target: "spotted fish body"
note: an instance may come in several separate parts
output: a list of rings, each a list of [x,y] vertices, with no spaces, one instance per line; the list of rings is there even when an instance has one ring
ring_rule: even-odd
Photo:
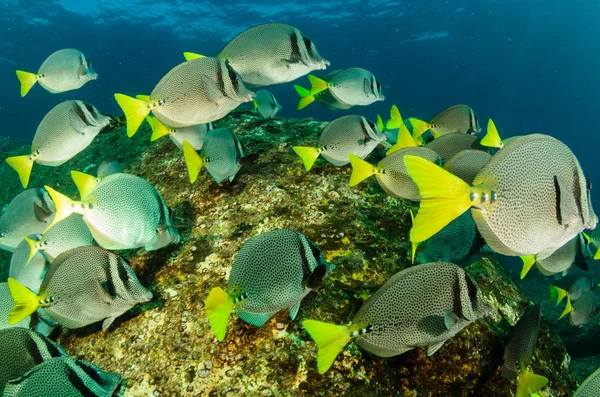
[[[455,105],[445,110],[436,116],[430,123],[430,128],[435,132],[441,135],[456,133],[468,134],[469,133],[476,133],[481,131],[477,117],[469,106],[465,105]]]
[[[15,250],[11,258],[8,276],[15,279],[35,293],[39,292],[39,288],[42,282],[48,267],[48,262],[41,252],[37,252],[29,261],[30,252],[30,248],[26,241],[22,240]],[[31,235],[30,238],[36,238],[35,236],[41,237],[41,235]]]
[[[315,99],[324,106],[330,109],[335,110],[346,110],[354,106],[346,103],[333,96],[330,90],[325,90],[315,94]],[[343,71],[343,70],[336,70],[329,73],[323,77],[323,80],[330,82],[329,81],[333,80],[336,75]]]
[[[9,314],[14,306],[14,302],[7,284],[8,283],[4,282],[0,284],[0,330],[12,327],[21,327],[28,328],[31,320],[27,318],[15,324],[8,324],[8,320]],[[2,383],[0,380],[0,386]],[[0,390],[1,393],[1,387]]]
[[[567,272],[573,265],[579,252],[580,242],[580,236],[576,235],[575,237],[553,252],[545,258],[536,261],[536,266],[543,275],[548,276],[559,273]]]
[[[584,381],[575,392],[572,397],[595,397],[600,395],[600,368],[599,368],[584,380]]]
[[[0,367],[0,394],[8,381],[17,379],[39,364],[57,357],[67,356],[66,351],[59,345],[47,338],[35,332],[25,328],[15,327],[14,328],[0,329],[0,355],[3,363]],[[44,395],[44,392],[38,395]]]
[[[0,248],[12,252],[16,249],[17,245],[22,241],[21,235],[29,236],[27,235],[42,233],[51,223],[54,217],[55,206],[47,192],[41,188],[32,188],[19,193],[10,203],[0,218]]]
[[[356,325],[360,324],[372,330],[356,338],[356,343],[362,348],[380,357],[389,357],[398,355],[420,346],[428,346],[428,356],[436,352],[443,344],[472,322],[490,313],[492,309],[483,301],[480,293],[463,269],[451,263],[438,262],[413,266],[402,271],[391,277],[362,307],[351,322]]]
[[[40,296],[49,299],[50,303],[45,306],[45,311],[53,320],[69,329],[76,329],[103,320],[103,329],[108,328],[115,318],[129,310],[138,303],[148,302],[152,297],[152,293],[141,285],[134,271],[123,259],[111,252],[99,247],[79,247],[66,252],[57,257],[49,269],[40,288]]]
[[[247,298],[235,307],[236,314],[243,320],[255,326],[261,326],[274,314],[286,308],[290,309],[290,317],[294,319],[299,309],[301,300],[314,288],[319,284],[324,275],[332,270],[333,265],[326,262],[317,246],[300,232],[288,229],[280,229],[254,236],[244,244],[236,256],[231,271],[228,283],[228,292],[233,296],[247,294]]]
[[[186,127],[172,128],[169,134],[171,141],[182,151],[183,140],[189,142],[195,150],[200,150],[202,147],[206,133],[212,129],[211,122],[206,124],[202,124]]]
[[[595,295],[593,291],[587,291],[579,296],[577,300],[573,304],[573,310],[569,314],[569,320],[572,326],[581,327],[588,323],[593,315],[596,314],[595,311],[596,307],[595,302]]]
[[[4,392],[6,397],[42,396],[47,397],[77,397],[86,396],[109,397],[120,394],[122,390],[122,377],[116,373],[107,373],[91,363],[69,357],[58,357],[47,361],[33,368],[22,377],[8,382]]]
[[[377,101],[383,101],[385,98],[382,92],[381,85],[372,73],[367,70],[360,68],[347,68],[334,75],[332,79],[327,81],[330,85],[329,90],[332,95],[337,101],[353,106],[364,106],[369,105]]]
[[[249,29],[234,37],[221,51],[216,57],[222,60],[228,60],[233,68],[239,73],[243,81],[250,87],[257,87],[285,83],[296,79],[318,69],[324,70],[330,63],[321,57],[315,46],[301,31],[294,27],[286,24],[273,23],[260,25]]]
[[[203,165],[218,184],[228,178],[231,182],[241,167],[241,162],[245,155],[240,142],[230,129],[226,128],[219,128],[207,132],[200,154]]]
[[[541,310],[541,306],[537,304],[527,310],[512,329],[504,351],[504,363],[502,371],[502,377],[509,379],[517,377],[518,373],[521,368],[527,368],[532,358],[537,341],[540,329]]]
[[[471,150],[477,140],[477,137],[473,135],[455,133],[441,136],[426,144],[423,146],[434,151],[440,155],[444,163],[448,162],[453,157],[460,152],[466,150]]]
[[[492,157],[489,153],[478,150],[469,149],[461,151],[445,162],[443,168],[465,181],[466,183],[471,184],[479,172]]]

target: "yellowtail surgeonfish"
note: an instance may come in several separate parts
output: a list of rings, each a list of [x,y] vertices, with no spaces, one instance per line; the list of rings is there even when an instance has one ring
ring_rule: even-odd
[[[205,302],[205,310],[212,329],[219,341],[224,340],[229,315],[232,310],[244,321],[260,328],[273,314],[288,308],[290,317],[293,321],[298,313],[302,299],[312,290],[320,285],[324,276],[333,269],[333,264],[328,263],[323,257],[320,248],[300,232],[289,229],[279,229],[252,237],[245,243],[237,254],[230,273],[227,291],[217,287],[212,289]]]
[[[103,320],[102,329],[106,330],[116,318],[129,310],[138,303],[149,302],[152,298],[152,293],[142,286],[133,270],[125,261],[115,254],[100,247],[89,246],[76,248],[65,252],[55,259],[45,276],[37,295],[14,279],[9,278],[8,283],[14,302],[14,307],[9,316],[9,325],[21,321],[42,307],[47,315],[54,321],[69,329],[76,329]]]
[[[242,103],[252,101],[254,93],[248,90],[238,74],[229,63],[216,58],[204,57],[180,64],[169,71],[159,82],[149,96],[139,96],[135,98],[120,94],[115,94],[115,98],[126,115],[128,136],[133,136],[150,112],[166,126],[175,127],[184,127],[211,122],[222,118]]]
[[[419,119],[413,118],[409,119],[413,127],[413,136],[420,137],[425,131],[430,130],[435,137],[452,133],[477,133],[481,131],[477,117],[469,106],[460,104],[452,106],[442,112],[432,119],[429,123]]]
[[[325,160],[337,167],[345,165],[349,163],[348,155],[352,154],[362,159],[371,153],[379,143],[383,142],[385,138],[380,132],[375,123],[361,116],[355,115],[347,115],[339,118],[330,122],[322,131],[320,135],[317,147],[298,146],[294,146],[293,149],[302,160],[307,171],[311,169],[320,154]]]
[[[349,326],[343,326],[312,320],[303,320],[303,325],[317,345],[317,363],[318,371],[321,375],[328,370],[347,343],[354,339],[360,347],[380,357],[392,357],[421,346],[427,346],[427,355],[433,355],[447,341],[472,322],[490,313],[492,308],[482,300],[481,294],[464,270],[454,264],[438,262],[413,266],[394,275],[376,292],[369,298],[355,316]]]
[[[571,284],[567,290],[554,285],[550,285],[550,300],[552,301],[556,300],[556,305],[559,305],[562,300],[566,297],[567,298],[566,305],[559,319],[561,319],[568,314],[573,325],[581,321],[585,321],[580,325],[587,323],[591,317],[595,304],[594,294],[586,295],[587,293],[592,291],[593,287],[592,279],[587,276],[580,276]],[[586,297],[582,303],[577,306],[583,310],[575,311],[575,306],[580,297],[584,296],[585,294]]]
[[[409,174],[416,184],[422,197],[420,208],[410,234],[411,241],[416,243],[428,239],[457,217],[470,208],[479,231],[489,246],[496,252],[510,256],[537,255],[537,259],[544,259],[586,228],[594,228],[597,222],[590,198],[590,184],[585,177],[577,159],[568,147],[556,139],[546,135],[534,134],[513,139],[494,155],[478,174],[471,185],[434,164],[417,156],[405,156],[404,160]]]
[[[300,97],[300,101],[296,109],[300,110],[307,106],[315,100],[325,107],[332,110],[346,110],[354,106],[337,99],[337,98],[333,96],[329,90],[325,90],[314,94],[309,90],[299,85],[293,85],[296,91]],[[323,80],[329,81],[342,70],[336,70],[324,75]],[[309,99],[302,99],[307,98]]]
[[[232,39],[221,51],[216,57],[222,60],[228,60],[233,68],[238,72],[248,87],[257,87],[290,82],[315,70],[324,70],[329,65],[329,61],[321,57],[313,42],[309,39],[298,29],[290,25],[277,23],[259,25],[242,32]],[[203,55],[191,53],[183,53],[187,60],[192,60]]]
[[[469,134],[464,134],[455,133],[443,135],[425,144],[424,147],[431,149],[440,155],[444,163],[448,162],[452,158],[457,154],[465,150],[479,150],[477,143],[477,137]]]
[[[254,110],[258,112],[262,117],[267,119],[272,118],[283,108],[279,103],[275,97],[270,91],[264,90],[259,90],[255,92],[254,103]]]
[[[183,141],[187,141],[196,150],[200,150],[203,144],[204,138],[207,132],[213,129],[212,123],[193,125],[195,126],[183,127],[170,127],[166,126],[156,118],[151,116],[147,116],[146,120],[151,127],[152,131],[151,141],[154,141],[166,135],[168,135],[174,144],[182,151],[183,145]]]
[[[600,368],[597,369],[583,381],[573,395],[573,397],[596,397],[600,395]]]
[[[25,96],[33,86],[37,82],[45,89],[51,93],[58,93],[78,89],[90,80],[94,80],[99,77],[93,70],[90,61],[87,60],[83,53],[75,49],[65,49],[54,52],[42,63],[37,73],[31,73],[20,70],[15,71],[21,84],[21,97]]]
[[[11,295],[9,290],[8,283],[2,282],[0,285],[0,330],[8,328],[20,327],[27,328],[30,326],[30,319],[26,318],[21,321],[14,324],[8,324],[8,318],[11,311],[14,306],[14,302]],[[0,381],[0,385],[2,384]]]
[[[564,277],[575,264],[587,271],[587,266],[581,250],[583,244],[583,237],[580,233],[559,248],[543,259],[538,259],[536,255],[532,255],[522,256],[523,266],[521,274],[521,280],[525,277],[534,263],[539,271],[545,276],[549,276],[561,273]]]
[[[61,103],[53,108],[43,119],[38,127],[31,146],[31,154],[22,156],[7,157],[6,162],[17,171],[23,187],[27,187],[34,162],[45,166],[60,166],[88,147],[99,131],[110,123],[110,117],[102,115],[94,106],[82,101],[69,100]]]
[[[0,249],[13,252],[22,240],[22,235],[28,235],[42,233],[50,225],[54,218],[55,208],[53,201],[45,189],[41,188],[30,188],[18,194],[9,204],[0,218]]]

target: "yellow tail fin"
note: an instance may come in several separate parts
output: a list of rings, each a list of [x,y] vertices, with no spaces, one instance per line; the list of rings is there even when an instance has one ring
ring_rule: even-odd
[[[329,88],[329,83],[313,75],[309,74],[308,79],[311,84],[310,95],[314,95],[325,90]]]
[[[567,295],[567,291],[561,288],[554,286],[555,285],[551,285],[549,286],[550,292],[550,300],[555,300],[556,298],[556,305],[560,304],[560,303]]]
[[[80,194],[81,200],[85,200],[92,192],[99,182],[99,179],[91,175],[81,172],[74,170],[71,171],[71,176]]]
[[[572,304],[569,296],[567,294],[567,303],[564,310],[563,311],[559,318],[559,320],[561,319],[573,310]]]
[[[309,105],[314,102],[315,98],[315,96],[313,95],[307,95],[309,96],[301,97],[300,99],[297,108],[297,110],[301,110]]]
[[[411,263],[414,264],[415,257],[417,248],[418,248],[419,243],[411,242]],[[411,208],[410,212],[411,220],[411,224],[414,224],[415,218],[415,217]]]
[[[206,56],[199,54],[191,52],[184,52],[183,55],[187,62],[188,61],[200,58],[205,58]]]
[[[211,328],[219,341],[223,341],[225,337],[229,317],[234,305],[234,298],[222,289],[218,287],[212,289],[205,301],[205,305],[204,309],[208,317]]]
[[[522,370],[519,376],[516,394],[515,397],[528,397],[532,394],[542,389],[548,383],[548,379],[543,376],[535,374],[526,370]]]
[[[421,199],[420,207],[410,232],[410,238],[412,242],[420,242],[428,239],[471,207],[470,193],[472,188],[461,179],[427,160],[417,156],[405,155],[404,161],[409,175],[417,185]]]
[[[56,210],[53,220],[43,233],[44,234],[56,224],[61,221],[65,219],[73,213],[73,205],[75,202],[66,196],[62,194],[48,186],[44,186],[54,203]]]
[[[189,142],[184,140],[182,145],[184,156],[188,171],[190,183],[194,183],[198,176],[203,164],[202,160],[200,156]]]
[[[503,143],[500,137],[496,127],[492,119],[489,119],[488,122],[486,135],[482,138],[480,142],[482,146],[499,148],[503,148]]]
[[[349,154],[348,156],[350,160],[352,168],[352,173],[349,182],[349,186],[355,186],[361,182],[365,179],[376,173],[377,169],[376,167],[358,157],[357,155]]]
[[[536,261],[536,256],[534,255],[524,255],[526,256],[521,256],[522,262],[523,260],[523,265],[522,270],[520,275],[520,279],[524,279],[527,274],[535,263]]]
[[[395,129],[399,128],[404,125],[401,115],[397,106],[393,104],[390,110],[390,120],[387,121],[386,128],[389,129]]]
[[[382,117],[378,114],[377,115],[377,121],[376,125],[380,132],[383,132],[385,129],[385,125],[384,125]]]
[[[136,99],[143,101],[147,103],[150,102],[150,96],[148,95],[138,94],[137,96],[136,94]]]
[[[32,157],[27,155],[22,156],[16,156],[7,158],[6,162],[17,172],[23,187],[26,188],[29,182],[30,176],[34,161]]]
[[[317,354],[317,366],[319,374],[324,374],[331,366],[346,344],[352,339],[350,327],[337,325],[313,320],[304,320],[302,324],[316,344],[318,349]]]
[[[597,250],[593,258],[595,260],[599,260],[600,258],[600,248],[598,249]]]
[[[317,148],[312,147],[300,146],[294,146],[293,149],[296,154],[301,158],[304,164],[306,171],[309,171],[313,166],[320,153]]]
[[[416,141],[424,132],[426,132],[429,128],[429,124],[426,122],[422,120],[415,118],[409,118],[408,120],[410,121],[413,131],[413,136]]]
[[[386,153],[386,156],[394,152],[406,147],[413,147],[417,146],[417,144],[405,125],[402,123],[398,131],[397,143],[390,148]]]
[[[169,134],[169,128],[166,126],[159,120],[155,117],[148,116],[146,119],[150,125],[152,130],[152,135],[150,139],[150,141],[155,141],[160,138],[164,136]]]
[[[24,267],[26,268],[32,259],[38,251],[37,244],[37,242],[30,239],[26,236],[22,234],[21,235],[21,236],[28,245],[29,247],[29,256],[27,261]]]
[[[299,96],[302,98],[310,95],[310,91],[307,89],[303,87],[298,85],[294,85],[294,87]]]
[[[150,111],[147,102],[122,94],[115,94],[114,96],[119,105],[122,109],[126,117],[127,125],[127,133],[128,137],[132,137],[137,131],[147,115],[148,115]]]
[[[20,89],[20,94],[23,98],[35,84],[37,81],[36,74],[27,72],[20,70],[16,70],[16,74],[21,84]]]
[[[41,298],[13,278],[8,278],[8,285],[12,298],[14,302],[14,306],[11,311],[8,318],[8,324],[13,325],[18,323],[35,312],[41,305],[40,302]]]

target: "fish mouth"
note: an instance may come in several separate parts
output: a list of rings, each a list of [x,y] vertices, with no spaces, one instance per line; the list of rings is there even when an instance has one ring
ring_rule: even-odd
[[[330,66],[330,62],[328,60],[324,59],[322,59],[322,61],[315,64],[317,70],[326,70],[327,67]]]

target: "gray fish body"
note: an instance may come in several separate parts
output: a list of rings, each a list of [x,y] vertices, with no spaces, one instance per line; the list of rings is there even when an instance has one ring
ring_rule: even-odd
[[[445,164],[447,162],[453,157],[461,151],[472,149],[473,144],[477,141],[477,137],[472,135],[455,133],[453,134],[447,134],[435,139],[432,141],[425,144],[424,147],[428,148],[438,153]]]
[[[465,105],[454,105],[440,113],[431,121],[432,129],[433,130],[441,135],[456,133],[460,133],[464,134],[469,133],[477,133],[481,131],[477,117],[469,106]]]
[[[473,186],[482,186],[495,194],[497,199],[473,205],[471,212],[480,232],[488,244],[494,251],[508,256],[537,255],[538,259],[543,259],[572,239],[585,228],[593,230],[598,220],[592,208],[590,197],[590,187],[576,158],[566,145],[552,137],[539,134],[535,134],[514,139],[495,154],[482,169],[473,182]]]
[[[468,184],[472,184],[472,183],[476,176],[483,167],[492,157],[489,153],[478,150],[469,149],[461,151],[445,162],[443,168],[460,178]]]
[[[101,114],[95,107],[82,101],[69,100],[61,103],[54,107],[40,122],[33,140],[31,149],[37,163],[50,166],[59,166],[87,148],[102,128],[109,124],[110,118]]]
[[[229,64],[216,58],[206,57],[185,62],[171,69],[158,83],[150,95],[150,103],[158,105],[151,111],[165,126],[178,127],[184,127],[211,122],[222,118],[242,103],[251,101],[254,94],[247,89],[240,77]]]
[[[52,93],[58,93],[78,89],[90,80],[95,80],[98,76],[93,70],[90,63],[81,52],[75,49],[64,49],[55,52],[48,57],[39,68],[37,82],[48,91]]]
[[[15,250],[11,258],[9,270],[9,277],[15,279],[35,293],[37,293],[42,282],[49,265],[45,257],[41,252],[37,252],[32,258],[28,265],[26,266],[29,258],[30,250],[29,246],[25,240],[22,241]],[[42,237],[40,235],[31,235],[30,238]]]
[[[282,107],[272,93],[266,90],[256,90],[254,101],[256,105],[256,109],[261,116],[265,118],[271,118],[275,116]]]
[[[516,378],[521,368],[527,368],[533,356],[540,329],[541,310],[541,306],[537,304],[527,310],[512,329],[504,353],[504,363],[502,371],[502,376],[507,379]]]
[[[212,129],[211,123],[208,123],[185,127],[172,128],[169,134],[169,136],[173,143],[182,151],[183,141],[187,141],[196,151],[201,150],[204,140],[206,133]]]
[[[313,43],[297,28],[284,24],[274,23],[260,25],[249,29],[237,35],[225,46],[217,56],[221,60],[229,60],[231,65],[240,75],[245,83],[250,87],[256,87],[289,82],[307,74],[314,70],[324,70],[330,63],[321,57]]]
[[[53,320],[67,328],[71,329],[80,328],[99,321],[103,321],[103,329],[108,328],[115,318],[129,310],[138,303],[149,302],[153,294],[141,285],[134,271],[123,259],[111,252],[99,247],[79,247],[66,252],[57,257],[49,269],[40,288],[40,294],[53,299],[53,303],[46,307],[45,311]]]
[[[4,392],[6,397],[22,397],[37,396],[52,397],[79,397],[86,396],[111,397],[118,394],[122,386],[122,378],[118,373],[106,373],[93,364],[70,357],[58,357],[47,361],[31,369],[21,378],[8,382]]]
[[[439,262],[413,266],[402,271],[393,276],[366,302],[353,319],[353,324],[360,324],[366,327],[370,326],[374,329],[356,338],[356,343],[364,349],[380,357],[389,357],[401,354],[420,346],[429,346],[428,355],[433,354],[446,341],[472,322],[491,312],[491,308],[482,300],[480,293],[462,268],[450,263]]]
[[[407,172],[404,160],[404,155],[413,155],[421,157],[436,164],[440,164],[440,157],[436,152],[424,147],[406,147],[390,154],[380,161],[377,168],[386,172],[380,172],[375,175],[379,184],[386,193],[391,196],[415,201],[419,201],[421,198],[418,192],[418,188]]]
[[[593,289],[592,279],[588,276],[581,276],[576,279],[571,285],[568,290],[568,294],[571,302],[575,302],[585,293]]]
[[[573,397],[596,397],[600,395],[600,368],[599,368],[585,379],[578,388],[573,395]]]
[[[363,159],[373,151],[377,145],[385,139],[374,123],[361,116],[355,115],[347,115],[339,118],[330,122],[323,130],[320,135],[318,145],[321,150],[321,154],[327,161],[336,166],[343,166],[350,162],[348,155],[353,154]]]
[[[571,325],[581,327],[589,322],[591,318],[595,312],[595,295],[593,291],[587,291],[579,296],[577,300],[573,304],[573,310],[569,314],[569,318]]]
[[[236,306],[236,314],[243,320],[255,326],[261,326],[274,314],[286,308],[290,309],[290,317],[294,319],[299,308],[300,302],[311,290],[311,281],[318,267],[325,267],[324,272],[320,272],[321,277],[332,270],[333,266],[324,260],[320,249],[316,245],[300,232],[288,229],[280,229],[261,234],[250,239],[245,243],[237,254],[231,270],[228,285],[228,292],[236,297],[246,292],[248,297]]]
[[[232,181],[241,167],[240,161],[244,156],[244,152],[240,142],[230,129],[226,128],[219,128],[210,131],[206,134],[202,148],[200,152],[200,156],[206,169],[219,185],[223,180],[228,179]]]
[[[346,110],[354,106],[339,100],[333,96],[331,92],[328,89],[315,94],[315,99],[324,106],[330,109],[335,110]],[[323,77],[323,80],[330,82],[336,75],[343,71],[342,69],[330,72]]]
[[[54,204],[45,189],[41,188],[30,188],[18,194],[9,204],[5,211],[0,218],[0,248],[12,252],[16,249],[17,245],[22,241],[21,235],[29,236],[27,235],[42,233],[51,223],[54,217],[55,209]]]
[[[11,311],[14,306],[14,302],[11,295],[10,291],[6,282],[2,282],[4,283],[0,283],[0,330],[8,328],[17,327],[21,327],[28,328],[31,320],[27,318],[16,324],[12,325],[8,325],[8,318]]]
[[[104,160],[97,168],[96,175],[97,173],[97,178],[101,179],[109,175],[119,173],[124,173],[123,169],[120,164],[117,160]]]
[[[573,265],[579,250],[579,235],[576,235],[575,237],[556,250],[546,258],[536,261],[536,266],[543,275],[547,276],[568,271]]]
[[[364,69],[358,68],[349,68],[341,71],[335,75],[328,83],[334,85],[328,89],[335,99],[343,103],[353,106],[365,106],[373,103],[377,101],[383,101],[385,98],[382,93],[380,84],[372,73]]]
[[[172,224],[169,214],[169,210],[157,189],[144,179],[134,175],[122,173],[108,175],[99,182],[86,200],[93,204],[82,208],[75,208],[76,212],[82,215],[94,238],[100,246],[110,250],[144,248],[148,251],[159,249],[169,244],[175,244],[179,242],[180,238],[179,234]]]

